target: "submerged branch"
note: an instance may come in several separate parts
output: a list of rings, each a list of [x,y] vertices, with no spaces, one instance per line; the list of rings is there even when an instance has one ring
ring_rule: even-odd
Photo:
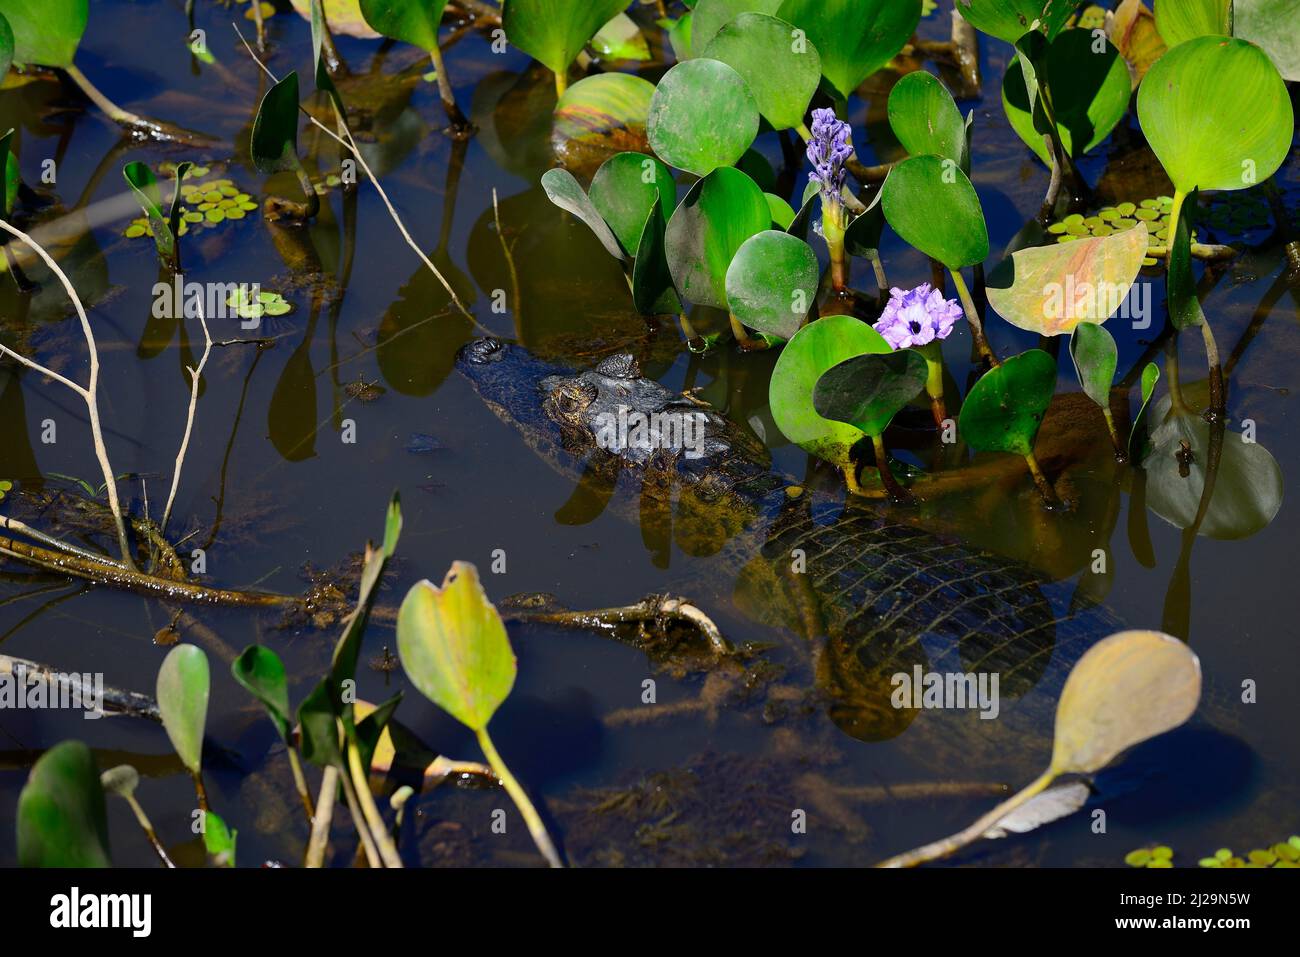
[[[70,691],[81,696],[83,700],[93,701],[102,694],[102,700],[99,704],[103,712],[161,721],[160,711],[154,699],[146,695],[106,685],[96,688],[87,686],[83,680],[84,675],[74,672],[64,672],[45,664],[7,655],[0,654],[0,675],[17,675],[21,672],[23,678],[36,678],[50,685],[52,690],[58,685],[66,685]]]
[[[171,124],[147,118],[118,106],[106,96],[74,65],[70,64],[63,71],[83,93],[105,114],[114,122],[124,127],[135,136],[166,142],[180,142],[195,145],[216,145],[219,141],[207,135],[187,130]]]
[[[30,236],[14,227],[6,221],[0,219],[0,227],[34,250],[61,282],[77,313],[89,351],[89,376],[87,386],[82,387],[1,345],[0,356],[7,354],[13,356],[25,365],[44,372],[79,395],[86,404],[95,452],[100,466],[110,507],[116,527],[123,563],[130,569],[135,569],[123,515],[117,492],[115,474],[110,464],[100,422],[97,394],[99,371],[99,356],[94,334],[81,300],[66,274],[44,248],[35,242]]]

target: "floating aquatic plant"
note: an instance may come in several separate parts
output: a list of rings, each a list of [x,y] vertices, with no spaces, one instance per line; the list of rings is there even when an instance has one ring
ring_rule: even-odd
[[[260,291],[254,294],[251,286],[242,285],[226,299],[226,304],[234,308],[237,316],[244,319],[259,319],[264,316],[277,317],[288,314],[292,309],[292,304],[285,300],[281,294],[271,291]]]
[[[845,233],[850,225],[842,194],[847,174],[845,164],[853,152],[850,126],[836,117],[832,109],[819,109],[814,111],[811,135],[806,148],[806,155],[813,168],[809,175],[810,183],[816,184],[822,209],[821,230],[830,255],[833,286],[838,291],[844,290],[847,284],[848,274],[845,253]]]
[[[1172,868],[1174,853],[1170,847],[1163,845],[1158,846],[1139,848],[1128,853],[1125,857],[1125,863],[1131,867],[1140,868]]]
[[[212,172],[208,166],[190,166],[180,186],[179,216],[175,236],[185,236],[190,230],[205,231],[218,226],[223,222],[241,220],[258,208],[252,195],[240,189],[230,178],[216,177],[205,179]],[[130,222],[124,231],[126,238],[154,237],[155,229],[148,213]],[[176,169],[175,164],[160,164],[159,171],[165,173]]]
[[[320,198],[297,152],[299,87],[297,71],[292,71],[267,91],[260,104],[254,120],[250,141],[250,151],[255,167],[262,173],[293,171],[308,200],[305,205],[272,198],[267,201],[267,214],[273,218],[312,219],[319,212]]]
[[[1143,266],[1156,266],[1166,255],[1172,223],[1173,198],[1163,195],[1159,197],[1144,199],[1137,203],[1126,201],[1112,206],[1104,206],[1089,214],[1074,213],[1048,225],[1048,233],[1056,237],[1056,242],[1063,244],[1090,237],[1105,237],[1134,228],[1140,223],[1145,223],[1148,231],[1148,250],[1142,261]],[[1193,229],[1192,242],[1196,241],[1196,233]]]

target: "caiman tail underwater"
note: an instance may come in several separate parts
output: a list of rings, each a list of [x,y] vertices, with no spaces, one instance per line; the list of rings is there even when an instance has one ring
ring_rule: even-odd
[[[890,517],[888,509],[857,503],[835,508],[798,489],[795,480],[772,469],[767,448],[715,411],[643,377],[631,355],[610,356],[593,370],[570,372],[548,364],[521,347],[486,337],[464,346],[456,363],[491,409],[554,467],[577,480],[612,483],[626,502],[638,503],[643,527],[660,515],[681,549],[694,556],[715,555],[727,574],[692,576],[693,591],[723,579],[716,597],[765,625],[787,628],[806,639],[815,672],[816,698],[839,728],[861,741],[893,740],[912,725],[907,750],[920,743],[927,766],[978,756],[989,767],[1008,771],[1011,751],[1024,760],[1025,743],[1041,745],[1029,763],[1038,761],[1048,749],[1057,694],[1071,666],[1094,642],[1124,627],[1100,606],[1070,608],[1062,589],[1023,563],[977,550]],[[951,675],[948,687],[973,699],[991,687],[995,704],[929,710],[895,676]],[[635,413],[642,433],[632,442],[617,427]]]

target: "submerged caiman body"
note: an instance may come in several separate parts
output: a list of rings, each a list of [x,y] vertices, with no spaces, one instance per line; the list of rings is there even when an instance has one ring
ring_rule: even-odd
[[[678,547],[693,555],[713,556],[728,569],[723,586],[739,610],[762,623],[790,629],[808,640],[820,700],[838,727],[862,741],[893,739],[914,722],[944,733],[922,735],[930,764],[980,755],[983,761],[1010,745],[1009,733],[1049,742],[1056,699],[1069,668],[1088,647],[1120,626],[1100,607],[1072,608],[1041,575],[1020,562],[979,551],[890,517],[888,509],[855,504],[833,507],[809,494],[790,494],[798,483],[772,469],[767,449],[716,412],[641,376],[631,356],[614,356],[592,371],[563,372],[515,346],[484,338],[466,346],[457,363],[498,417],[517,427],[526,442],[561,471],[589,482],[594,473],[639,503],[643,531],[661,511]],[[995,720],[980,719],[978,706],[934,711],[896,706],[894,675],[915,675],[921,673],[996,675],[999,701]],[[617,424],[636,412],[643,430],[619,431]]]

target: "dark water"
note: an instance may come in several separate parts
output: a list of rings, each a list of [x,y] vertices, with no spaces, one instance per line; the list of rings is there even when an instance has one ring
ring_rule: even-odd
[[[789,684],[810,684],[804,652],[782,632],[739,615],[703,563],[617,513],[564,505],[575,491],[491,414],[450,366],[457,348],[477,334],[404,243],[368,184],[353,195],[333,191],[311,229],[275,231],[256,213],[183,240],[187,280],[260,283],[295,303],[294,313],[265,323],[275,347],[230,346],[213,353],[171,531],[207,548],[207,583],[301,593],[305,567],[333,569],[381,532],[385,499],[400,489],[406,528],[380,603],[392,606],[420,578],[440,579],[453,559],[476,562],[491,598],[545,590],[572,607],[606,607],[665,590],[699,597],[734,642],[768,643]],[[541,801],[573,858],[581,862],[782,862],[863,864],[957,829],[988,806],[989,798],[926,798],[866,804],[851,789],[948,780],[1022,785],[1046,764],[1049,734],[992,767],[974,762],[936,768],[901,739],[873,745],[842,735],[820,715],[767,727],[761,697],[627,727],[606,717],[640,705],[643,680],[655,678],[660,705],[694,700],[706,686],[703,670],[654,667],[641,651],[586,632],[512,626],[520,680],[492,726],[499,750]],[[979,848],[966,862],[1116,865],[1133,846],[1169,843],[1184,865],[1224,844],[1241,849],[1272,843],[1298,830],[1293,559],[1300,522],[1287,502],[1268,527],[1241,541],[1196,539],[1180,572],[1181,531],[1132,505],[1130,475],[1109,463],[1094,408],[1092,455],[1067,446],[1079,508],[1066,517],[1042,513],[1026,477],[923,512],[924,522],[1045,568],[1068,598],[1095,548],[1107,548],[1113,571],[1104,602],[1126,626],[1170,629],[1191,642],[1229,720],[1224,730],[1186,729],[1145,747],[1105,801],[1109,829],[1098,836],[1081,814],[1031,837]],[[627,347],[668,387],[701,386],[713,404],[766,436],[778,466],[800,478],[809,472],[806,454],[779,439],[765,406],[772,355],[689,357],[673,326],[651,327],[634,313],[621,273],[586,230],[547,202],[536,181],[550,164],[545,133],[551,78],[515,52],[497,56],[472,32],[447,55],[459,98],[482,129],[464,148],[445,136],[435,87],[400,46],[370,73],[376,44],[340,38],[340,49],[358,76],[345,98],[364,107],[378,141],[370,159],[417,241],[455,282],[483,328],[580,365]],[[251,168],[246,140],[265,81],[243,54],[220,7],[199,5],[219,67],[191,68],[180,4],[98,1],[76,62],[115,101],[219,137],[212,150],[119,144],[117,129],[50,78],[0,90],[0,129],[15,124],[23,175],[48,202],[23,228],[123,195],[122,163],[203,160],[255,197],[295,194],[292,176],[263,177]],[[90,310],[103,357],[102,406],[115,471],[141,475],[119,486],[136,508],[161,509],[184,420],[200,330],[149,319],[157,266],[149,240],[122,238],[133,205],[55,247]],[[182,635],[209,651],[214,677],[205,773],[214,808],[238,829],[240,862],[299,858],[306,833],[274,730],[228,675],[229,658],[254,640],[271,645],[287,661],[295,704],[323,672],[337,632],[278,626],[277,616],[199,609]],[[152,638],[176,613],[157,601],[5,565],[0,583],[0,650],[67,670],[102,671],[110,684],[150,692],[164,651]],[[1278,285],[1282,251],[1262,229],[1204,299],[1229,369],[1231,427],[1248,419],[1287,477],[1300,468],[1292,416],[1299,337],[1296,289]],[[0,713],[0,821],[11,822],[18,793],[38,752],[70,736],[91,744],[104,767],[129,760],[147,777],[138,794],[165,841],[190,861],[200,856],[189,830],[193,793],[159,726],[124,718],[94,723],[48,712]],[[0,372],[0,475],[36,492],[66,487],[52,472],[99,480],[80,403],[40,377],[7,365]],[[960,104],[975,111],[974,171],[996,255],[1038,209],[1047,174],[1009,130],[997,98],[1008,48],[985,42],[983,99]],[[508,803],[494,792],[445,788],[423,798],[415,830],[423,863],[536,863],[523,827],[494,836],[490,812]],[[35,268],[44,290],[29,303],[0,283],[0,336],[78,380],[87,372],[80,331],[56,282]],[[1167,193],[1131,117],[1083,166],[1108,202]],[[432,746],[453,757],[478,758],[473,738],[394,674],[361,669],[360,696],[374,701],[407,689],[398,717]],[[899,157],[884,118],[885,81],[850,106],[855,137],[867,163]],[[307,22],[284,13],[269,20],[271,70],[311,75]],[[1122,373],[1138,362],[1163,324],[1163,279],[1151,275],[1154,324],[1143,331],[1113,320]],[[122,802],[110,804],[115,863],[149,865],[153,860]],[[888,234],[883,254],[895,285],[929,280],[929,264]],[[338,168],[338,149],[309,130],[300,137],[322,176]],[[1004,356],[1034,345],[1034,339],[991,317],[990,338]],[[609,788],[639,785],[627,814],[591,811]],[[1184,386],[1204,378],[1200,337],[1183,337]],[[367,635],[363,663],[395,643],[391,628],[376,623]],[[960,381],[968,367],[965,343],[950,341],[946,358]],[[1291,160],[1277,178],[1294,209],[1298,166]],[[439,447],[423,455],[406,451],[412,433],[433,434]],[[376,383],[387,391],[370,403],[349,395],[348,385]],[[808,835],[790,835],[791,809],[811,809]],[[14,862],[13,828],[0,828],[0,862]],[[1245,679],[1258,683],[1258,704],[1235,703]],[[946,11],[923,22],[926,35],[946,35]],[[56,160],[57,183],[39,185],[43,159]],[[759,145],[779,169],[780,145],[771,133]],[[218,320],[214,338],[244,335],[231,320]],[[505,551],[506,572],[490,574],[494,549]],[[1153,564],[1140,544],[1139,522],[1148,525]],[[57,424],[57,442],[41,442],[45,419]],[[502,234],[494,226],[492,191],[499,193]],[[505,290],[506,313],[492,311],[494,291]],[[1078,388],[1063,357],[1062,389]],[[856,285],[873,285],[859,261]]]

